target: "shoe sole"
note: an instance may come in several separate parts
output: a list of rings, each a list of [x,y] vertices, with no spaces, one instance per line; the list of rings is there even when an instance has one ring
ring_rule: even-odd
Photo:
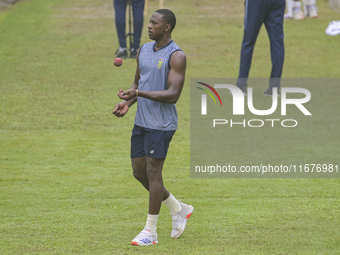
[[[184,226],[183,230],[176,235],[176,236],[170,238],[177,239],[181,236],[184,231],[186,227],[187,222],[188,220],[192,215],[194,208],[192,205],[191,207],[188,214],[187,214],[185,219]]]
[[[158,243],[158,239],[157,241],[155,241],[151,243],[146,244],[142,243],[144,244],[139,244],[136,242],[131,242],[131,245],[140,246],[146,246],[154,244],[157,244]]]

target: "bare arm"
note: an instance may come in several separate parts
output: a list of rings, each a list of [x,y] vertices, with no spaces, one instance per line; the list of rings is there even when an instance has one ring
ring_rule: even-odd
[[[138,90],[138,96],[146,98],[155,101],[165,103],[176,103],[180,96],[184,84],[186,67],[186,58],[185,54],[181,51],[177,51],[172,54],[170,61],[170,69],[168,79],[168,89],[159,91],[142,91]],[[121,93],[117,95],[122,99],[129,100],[136,98],[137,93],[136,88],[131,88],[127,91],[120,91]]]

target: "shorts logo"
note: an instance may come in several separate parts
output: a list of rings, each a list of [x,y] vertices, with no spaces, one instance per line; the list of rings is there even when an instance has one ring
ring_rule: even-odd
[[[161,69],[161,67],[164,61],[164,59],[160,59],[158,62],[158,64],[157,68],[160,69]]]
[[[154,152],[154,150],[150,150],[150,154],[153,154]]]

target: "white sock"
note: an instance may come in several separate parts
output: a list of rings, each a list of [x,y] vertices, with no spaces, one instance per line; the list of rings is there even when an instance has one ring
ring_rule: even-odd
[[[176,198],[170,193],[170,195],[167,199],[163,201],[164,205],[169,209],[172,214],[175,214],[182,210],[182,207]]]
[[[293,13],[297,13],[301,12],[301,3],[299,0],[298,2],[294,1]]]
[[[292,0],[288,0],[286,1],[287,9],[287,13],[289,17],[292,17],[293,15],[294,1]]]
[[[146,228],[150,229],[152,231],[156,231],[157,227],[156,227],[159,216],[160,215],[154,215],[148,214],[147,219],[147,221],[145,227]]]
[[[316,9],[315,5],[308,5],[307,8],[309,11]]]
[[[294,13],[298,13],[301,12],[301,7],[294,7],[293,10]]]

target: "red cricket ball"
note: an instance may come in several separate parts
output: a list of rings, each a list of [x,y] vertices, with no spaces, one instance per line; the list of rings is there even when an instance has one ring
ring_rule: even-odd
[[[121,66],[123,62],[121,58],[115,58],[114,61],[114,65],[118,67],[120,67]]]

